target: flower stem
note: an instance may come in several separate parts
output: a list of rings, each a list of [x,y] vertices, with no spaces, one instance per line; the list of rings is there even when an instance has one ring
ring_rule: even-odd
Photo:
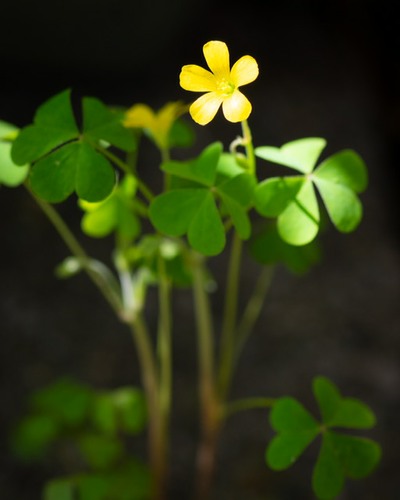
[[[73,255],[77,258],[82,268],[99,290],[116,314],[120,319],[124,317],[123,305],[121,299],[103,278],[101,274],[95,272],[90,264],[90,258],[59,214],[51,205],[38,197],[26,186],[28,191],[47,217]]]
[[[225,399],[229,390],[235,353],[235,348],[236,340],[235,336],[237,313],[238,296],[240,269],[242,250],[242,242],[235,231],[233,236],[229,264],[227,274],[227,279],[225,297],[225,301],[221,339],[219,377],[219,392],[223,400]]]
[[[96,149],[100,152],[122,170],[126,173],[133,176],[137,183],[138,188],[149,203],[153,200],[154,196],[150,189],[147,186],[135,173],[133,169],[116,155],[112,153],[107,149],[96,145]]]
[[[244,345],[252,331],[261,312],[267,292],[269,291],[272,280],[274,268],[271,266],[263,266],[252,294],[247,304],[240,322],[237,328],[236,335],[236,345],[235,356],[236,360],[239,357]]]
[[[249,126],[247,120],[241,121],[243,137],[244,141],[243,144],[245,147],[248,165],[248,170],[252,175],[256,175],[256,164],[253,144],[251,131]]]
[[[205,500],[209,494],[215,467],[215,451],[219,425],[220,409],[215,388],[214,361],[213,329],[210,308],[204,280],[204,271],[200,255],[193,254],[193,286],[198,336],[198,349],[200,404],[201,408],[201,437],[197,457],[197,478],[196,493],[198,500]]]
[[[171,288],[169,280],[166,274],[164,259],[160,256],[159,259],[159,307],[158,342],[158,350],[160,370],[160,385],[159,389],[160,405],[160,411],[163,422],[163,428],[164,438],[167,443],[170,416],[172,387],[172,363],[171,340],[172,317],[171,316],[171,298],[170,296]]]
[[[262,408],[271,408],[275,402],[275,399],[271,398],[259,397],[254,397],[250,398],[247,398],[234,401],[231,402],[225,406],[224,417],[227,418],[232,415],[239,412],[251,409]]]
[[[130,324],[133,339],[137,349],[147,404],[148,414],[148,439],[150,468],[152,473],[153,483],[153,500],[163,500],[165,496],[167,468],[166,465],[166,442],[162,415],[160,409],[159,384],[158,371],[156,362],[148,331],[145,323],[141,315],[137,314]]]

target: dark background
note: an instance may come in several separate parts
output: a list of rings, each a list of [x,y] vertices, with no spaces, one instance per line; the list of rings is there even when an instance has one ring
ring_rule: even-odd
[[[306,276],[299,278],[279,269],[256,332],[245,351],[236,380],[235,395],[296,396],[311,406],[310,385],[313,375],[322,374],[332,378],[346,395],[359,397],[372,406],[378,417],[378,427],[370,434],[383,445],[383,462],[371,477],[361,482],[349,482],[342,500],[396,499],[400,488],[398,476],[400,389],[399,233],[396,185],[399,143],[400,25],[394,3],[351,0],[323,1],[236,2],[188,1],[71,0],[67,1],[3,2],[0,11],[0,119],[22,126],[30,123],[36,107],[50,96],[70,86],[76,99],[88,94],[109,103],[127,106],[144,101],[156,109],[167,101],[194,97],[178,88],[178,75],[182,64],[204,64],[201,48],[205,42],[215,38],[228,42],[233,62],[246,53],[254,56],[260,65],[260,77],[244,91],[255,107],[250,119],[255,145],[277,145],[304,136],[322,136],[328,140],[327,155],[349,146],[363,155],[370,172],[370,187],[363,197],[365,217],[357,232],[343,236],[331,228],[322,238],[324,260]],[[138,382],[135,353],[126,330],[117,323],[92,285],[82,276],[63,283],[53,278],[53,269],[67,254],[63,244],[24,190],[1,189],[0,332],[1,406],[0,499],[33,500],[39,497],[43,481],[64,471],[56,464],[28,467],[13,459],[7,448],[7,434],[13,422],[23,413],[29,393],[68,373],[101,389]],[[274,474],[264,466],[263,455],[269,433],[265,411],[235,416],[227,425],[221,444],[215,499],[239,500],[272,499],[313,499],[310,486],[311,461],[315,449],[288,472]],[[172,454],[173,484],[171,498],[190,498],[191,470],[196,436],[195,345],[190,295],[179,292],[174,296],[177,315],[174,344],[176,413],[173,421]],[[220,115],[207,128],[198,127],[197,151],[214,139],[223,139],[225,146],[241,131],[238,126],[226,123]],[[242,299],[246,297],[259,271],[247,258],[243,274]],[[150,151],[143,158],[143,174],[151,183],[157,172],[157,155]],[[80,228],[74,200],[59,207],[73,228]],[[82,242],[107,260],[111,242],[94,243],[82,236]],[[224,284],[212,295],[216,320],[220,319]],[[226,258],[214,261],[213,270],[218,278],[224,274]],[[150,296],[149,323],[156,324],[155,299]]]

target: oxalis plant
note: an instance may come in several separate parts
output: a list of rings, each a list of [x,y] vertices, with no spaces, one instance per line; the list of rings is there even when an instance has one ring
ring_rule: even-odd
[[[366,164],[356,152],[346,149],[320,161],[326,142],[322,137],[297,138],[279,147],[268,145],[254,146],[248,119],[253,108],[239,88],[256,80],[259,66],[253,57],[246,55],[230,67],[228,47],[222,41],[209,41],[202,47],[209,70],[196,65],[184,65],[179,76],[182,89],[203,94],[188,107],[180,102],[169,103],[156,112],[142,103],[128,109],[110,108],[94,97],[83,97],[79,127],[71,103],[70,90],[65,90],[38,107],[32,124],[20,129],[2,121],[0,129],[0,182],[9,187],[23,186],[63,239],[70,254],[57,268],[58,276],[65,277],[84,271],[106,300],[118,320],[125,324],[132,335],[140,364],[143,392],[133,386],[99,393],[75,382],[62,380],[32,396],[30,413],[15,430],[14,448],[35,456],[35,452],[66,435],[73,439],[87,465],[83,471],[50,482],[45,489],[45,500],[72,499],[166,499],[168,487],[168,465],[173,458],[169,448],[169,431],[173,400],[173,324],[171,297],[175,287],[186,287],[193,295],[197,334],[200,438],[198,446],[195,489],[196,499],[207,499],[211,494],[218,442],[226,420],[237,412],[265,407],[274,436],[265,449],[266,465],[277,471],[290,467],[316,438],[321,443],[312,474],[312,489],[318,499],[333,499],[342,492],[346,479],[364,478],[376,467],[381,455],[379,444],[356,433],[375,426],[375,415],[362,401],[344,396],[332,381],[317,375],[311,387],[321,414],[316,418],[294,397],[271,398],[266,395],[231,401],[231,385],[240,354],[258,320],[275,266],[282,263],[295,272],[305,272],[317,258],[316,241],[325,213],[339,232],[349,233],[357,227],[362,217],[362,206],[358,196],[367,186]],[[184,161],[172,159],[171,150],[193,144],[193,128],[182,118],[188,112],[197,125],[206,126],[221,108],[227,122],[240,123],[242,132],[225,151],[221,142],[213,142],[197,156]],[[57,211],[56,204],[74,196],[82,213],[82,232],[94,238],[114,237],[113,268],[89,255]],[[229,253],[222,321],[216,322],[211,313],[209,260],[223,252]],[[144,180],[137,159],[142,137],[147,137],[159,149],[163,192],[157,193]],[[261,266],[254,289],[243,311],[238,306],[243,245]],[[148,442],[148,468],[128,456],[120,433],[137,434],[145,428]],[[146,300],[148,287],[158,287],[158,331],[150,332],[146,320]],[[281,176],[268,177],[270,163],[283,167]]]

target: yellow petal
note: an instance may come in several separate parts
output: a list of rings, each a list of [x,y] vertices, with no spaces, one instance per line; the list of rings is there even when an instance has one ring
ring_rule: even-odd
[[[229,121],[234,123],[243,121],[247,119],[251,112],[252,108],[251,104],[248,100],[240,91],[236,90],[232,95],[224,99],[222,107],[225,118]]]
[[[230,65],[229,58],[229,53],[227,45],[223,42],[219,41],[210,41],[203,46],[203,52],[207,63],[210,69],[216,76],[221,77],[229,78]]]
[[[213,74],[209,71],[199,66],[195,65],[187,65],[183,66],[180,74],[180,84],[182,88],[189,91],[200,92],[207,92],[214,91],[216,87],[215,78]]]
[[[253,57],[249,56],[242,56],[233,66],[231,72],[231,80],[237,88],[238,87],[253,82],[257,77],[259,73],[258,65],[256,61]]]
[[[137,104],[127,110],[123,123],[125,127],[132,127],[151,128],[154,122],[155,115],[152,109],[148,106],[144,104]]]
[[[212,91],[203,95],[199,98],[191,105],[189,110],[192,117],[194,121],[201,125],[206,125],[213,119],[217,112],[222,102],[222,98]]]

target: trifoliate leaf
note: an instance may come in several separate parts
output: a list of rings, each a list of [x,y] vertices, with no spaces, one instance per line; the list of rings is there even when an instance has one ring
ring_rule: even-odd
[[[226,209],[232,220],[232,222],[238,234],[241,239],[246,240],[250,237],[251,233],[251,223],[249,218],[247,214],[247,210],[233,198],[228,197],[224,194],[220,193],[220,196],[223,202]]]
[[[78,137],[79,133],[72,110],[70,99],[70,91],[66,90],[48,100],[38,108],[34,118],[34,123],[22,129],[15,140],[12,147],[12,159],[18,165],[24,165],[28,163],[32,163],[62,144]]]
[[[111,192],[115,182],[115,172],[107,159],[93,149],[90,145],[83,142],[73,142],[55,151],[37,162],[31,170],[30,180],[32,188],[37,195],[50,202],[59,202],[65,200],[74,190],[80,198],[89,201],[98,201],[107,197]]]
[[[364,477],[374,469],[380,460],[381,452],[380,446],[374,441],[361,437],[342,434],[332,430],[333,426],[337,427],[368,428],[374,424],[375,419],[370,409],[360,401],[349,398],[343,398],[335,385],[324,377],[316,377],[313,383],[314,394],[318,402],[323,420],[321,425],[295,399],[286,397],[276,401],[271,412],[270,421],[272,428],[278,432],[269,445],[266,452],[266,459],[271,468],[279,470],[287,468],[294,461],[320,432],[322,436],[322,444],[313,474],[313,489],[319,499],[326,500],[335,498],[341,492],[346,477],[356,479]]]
[[[254,190],[256,185],[255,177],[245,172],[239,172],[228,179],[223,179],[219,178],[220,182],[216,182],[216,191],[221,195],[229,198],[236,203],[245,208],[249,208],[252,203]]]
[[[137,146],[137,142],[134,134],[122,125],[122,115],[116,112],[114,112],[97,99],[89,97],[83,98],[83,132],[85,138],[95,142],[101,141],[105,141],[125,151],[130,152],[136,150]]]
[[[305,174],[310,173],[313,169],[322,151],[326,145],[325,139],[319,138],[304,138],[286,143],[280,148],[268,146],[263,146],[255,148],[255,154],[260,158],[282,165],[292,168]]]

